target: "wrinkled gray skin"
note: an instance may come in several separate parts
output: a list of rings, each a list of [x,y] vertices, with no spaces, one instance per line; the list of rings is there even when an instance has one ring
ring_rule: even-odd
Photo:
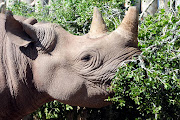
[[[76,36],[69,33],[59,26],[55,24],[47,23],[38,23],[34,18],[27,19],[17,16],[13,16],[10,11],[6,15],[0,14],[0,90],[0,120],[17,120],[34,111],[43,104],[50,101],[55,100],[68,104],[76,106],[81,106],[97,108],[108,105],[110,103],[104,101],[111,93],[106,90],[115,74],[118,66],[120,66],[121,62],[131,58],[133,55],[141,53],[137,46],[137,31],[138,17],[136,7],[131,7],[128,12],[122,23],[116,30],[109,34],[107,34],[107,30],[104,22],[97,8],[94,8],[93,20],[90,31],[88,34],[81,36]]]

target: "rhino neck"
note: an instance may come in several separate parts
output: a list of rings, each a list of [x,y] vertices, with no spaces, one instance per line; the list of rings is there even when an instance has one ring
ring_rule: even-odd
[[[18,119],[25,115],[30,113],[35,110],[43,104],[48,101],[49,101],[49,97],[44,93],[42,93],[38,92],[33,82],[33,73],[31,68],[32,64],[32,60],[29,52],[28,54],[26,50],[26,55],[20,50],[18,46],[16,46],[13,44],[7,39],[0,41],[0,53],[1,57],[0,62],[0,99],[0,103],[5,103],[0,106],[0,119],[6,120],[6,119],[10,120]],[[29,57],[27,56],[29,53]]]

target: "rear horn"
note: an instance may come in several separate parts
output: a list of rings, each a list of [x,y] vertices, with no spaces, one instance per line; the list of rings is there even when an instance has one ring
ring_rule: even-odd
[[[107,34],[107,28],[105,23],[100,12],[99,11],[97,7],[94,7],[93,16],[93,20],[92,21],[90,30],[88,34],[89,36],[89,38],[95,38],[102,37],[102,36]]]

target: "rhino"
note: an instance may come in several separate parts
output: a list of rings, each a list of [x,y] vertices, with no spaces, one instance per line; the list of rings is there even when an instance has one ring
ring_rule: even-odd
[[[119,27],[111,33],[107,33],[107,28],[100,12],[96,6],[93,13],[93,18],[90,30],[87,34],[80,36],[73,35],[68,32],[58,25],[53,23],[38,23],[35,18],[27,18],[14,15],[9,11],[5,14],[0,14],[0,94],[0,120],[18,120],[37,109],[46,102],[56,100],[69,105],[96,108],[98,108],[112,104],[104,100],[109,96],[113,95],[113,91],[108,91],[107,88],[111,86],[111,82],[114,77],[118,67],[121,66],[121,62],[131,59],[133,55],[139,55],[141,52],[138,46],[137,36],[138,32],[138,12],[136,7],[130,7]]]

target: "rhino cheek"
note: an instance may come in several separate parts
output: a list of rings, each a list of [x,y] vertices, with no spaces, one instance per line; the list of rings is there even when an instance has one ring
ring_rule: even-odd
[[[76,76],[72,74],[70,75],[64,75],[67,79],[57,80],[53,80],[53,81],[48,89],[48,94],[53,98],[63,103],[75,106],[89,107],[98,108],[102,107],[110,104],[110,102],[105,102],[105,100],[108,96],[109,94],[105,91],[97,86],[92,86],[92,83],[90,83],[87,81],[79,80],[83,78],[75,77],[73,76]],[[61,77],[63,74],[62,72]],[[70,80],[67,80],[68,78]]]
[[[80,89],[83,83],[83,80],[78,77],[78,76],[66,69],[62,67],[58,61],[59,58],[53,58],[55,57],[50,58],[50,56],[41,56],[41,57],[37,59],[35,64],[34,65],[34,73],[35,83],[39,91],[44,91],[46,92],[55,99],[67,99],[72,95],[79,89]]]
[[[36,59],[33,67],[34,75],[35,80],[34,80],[38,90],[41,91],[46,92],[52,98],[64,103],[72,105],[80,106],[93,107],[99,107],[103,106],[107,104],[107,102],[104,102],[104,99],[107,98],[108,93],[101,88],[100,88],[92,83],[88,82],[87,78],[84,78],[80,75],[68,65],[65,65],[65,63],[62,59],[60,62],[60,58],[46,55],[38,55],[40,56]],[[63,62],[64,64],[62,65]]]
[[[83,94],[84,95],[86,94],[85,90],[84,83],[83,79],[82,79],[78,76],[72,72],[70,72],[65,69],[58,69],[60,70],[56,71],[56,74],[51,83],[49,86],[47,91],[49,95],[55,99],[56,99],[63,102],[63,101],[67,101],[67,102],[73,99],[74,101],[74,99],[78,99],[79,95]]]

